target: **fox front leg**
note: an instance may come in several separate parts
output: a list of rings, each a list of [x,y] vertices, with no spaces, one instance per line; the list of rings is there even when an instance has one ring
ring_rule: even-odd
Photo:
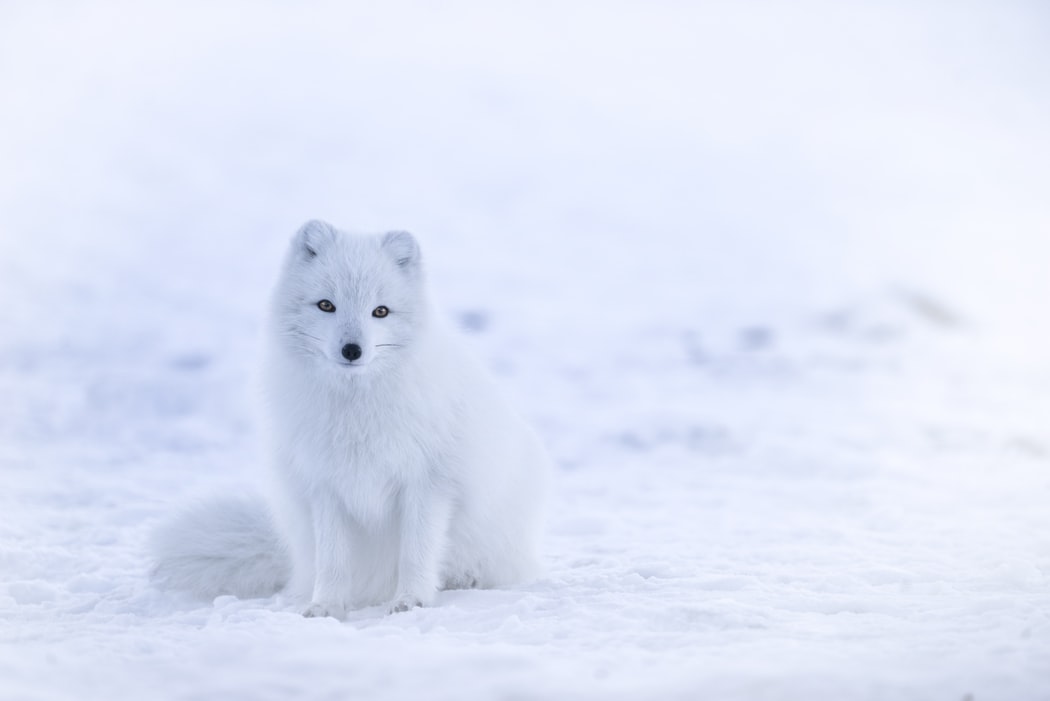
[[[314,582],[311,602],[302,615],[308,617],[323,617],[328,616],[340,619],[345,617],[351,582],[352,571],[350,537],[351,527],[345,507],[329,494],[317,497],[312,504],[312,521],[314,540]]]
[[[389,610],[392,614],[431,604],[437,592],[439,583],[439,567],[446,544],[448,527],[451,516],[452,503],[449,497],[436,491],[430,483],[422,489],[404,491],[401,503],[400,524],[401,532],[396,593]]]

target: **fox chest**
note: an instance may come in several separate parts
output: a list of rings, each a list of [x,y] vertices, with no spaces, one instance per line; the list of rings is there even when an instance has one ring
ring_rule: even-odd
[[[405,493],[433,488],[447,478],[455,443],[454,421],[457,413],[424,397],[406,396],[404,392],[386,392],[388,399],[367,394],[349,395],[333,394],[318,401],[317,395],[304,395],[302,405],[286,415],[287,421],[279,426],[278,435],[283,434],[285,444],[291,446],[291,463],[306,493],[334,495],[344,504],[353,520],[370,528],[387,521],[399,511],[400,501]]]
[[[362,435],[354,432],[334,435],[326,447],[324,459],[326,486],[334,492],[345,505],[354,520],[365,526],[381,524],[389,521],[398,511],[400,499],[405,490],[432,481],[434,468],[433,460],[426,447],[409,431],[387,430],[380,433]]]

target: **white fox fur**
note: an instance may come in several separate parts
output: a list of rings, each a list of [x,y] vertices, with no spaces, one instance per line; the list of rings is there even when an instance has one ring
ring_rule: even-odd
[[[536,436],[502,401],[491,382],[429,309],[418,244],[409,233],[395,232],[377,236],[351,235],[316,220],[303,226],[293,239],[274,298],[269,333],[266,383],[275,478],[269,505],[241,500],[222,500],[191,510],[157,532],[154,580],[205,597],[226,593],[244,596],[267,595],[283,588],[305,604],[304,614],[342,617],[347,609],[387,602],[392,612],[431,603],[440,588],[497,587],[520,582],[536,573],[539,510],[549,464]]]

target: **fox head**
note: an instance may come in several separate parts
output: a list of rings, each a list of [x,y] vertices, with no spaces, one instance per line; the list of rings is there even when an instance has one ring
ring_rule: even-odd
[[[313,220],[302,226],[294,236],[276,292],[274,303],[276,329],[284,349],[318,362],[327,363],[348,374],[368,372],[376,367],[395,362],[398,356],[410,351],[427,312],[423,290],[423,274],[418,243],[410,233],[398,231],[377,235],[357,235],[339,231],[326,222]]]

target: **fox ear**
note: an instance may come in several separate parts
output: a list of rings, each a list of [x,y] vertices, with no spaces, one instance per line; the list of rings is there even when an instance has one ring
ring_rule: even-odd
[[[410,269],[418,267],[420,256],[420,250],[417,242],[413,235],[406,231],[392,231],[383,235],[381,247],[395,259],[398,266],[403,269]]]
[[[334,227],[322,220],[309,220],[297,232],[292,243],[302,256],[308,259],[316,257],[319,251],[323,250],[337,236]]]

